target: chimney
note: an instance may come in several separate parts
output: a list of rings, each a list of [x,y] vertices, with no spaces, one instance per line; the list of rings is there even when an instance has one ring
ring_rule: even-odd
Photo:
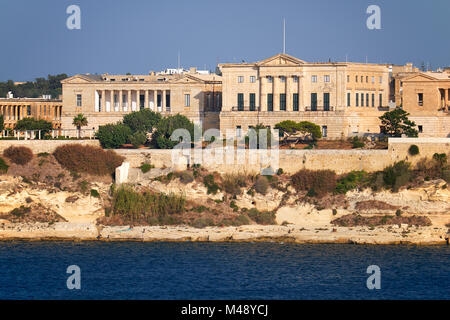
[[[189,72],[192,74],[198,73],[197,72],[197,68],[195,67],[191,67]]]

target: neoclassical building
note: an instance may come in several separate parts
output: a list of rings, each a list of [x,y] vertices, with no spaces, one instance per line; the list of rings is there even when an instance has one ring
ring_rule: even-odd
[[[22,119],[32,117],[38,120],[41,119],[52,122],[54,130],[61,128],[62,111],[63,105],[61,100],[46,99],[40,98],[0,98],[0,114],[3,116],[5,128],[13,129],[18,121]]]
[[[76,75],[62,81],[64,110],[63,108],[62,122],[65,129],[73,129],[72,119],[81,112],[88,118],[88,128],[97,130],[100,125],[121,121],[126,114],[146,108],[165,115],[175,114],[179,113],[185,115],[194,122],[202,124],[203,128],[219,128],[219,115],[222,99],[221,95],[222,87],[221,76],[214,74],[199,74],[193,67],[189,73],[169,75],[111,75],[107,74],[99,75]]]
[[[378,117],[388,110],[389,100],[389,65],[333,62],[323,63],[310,63],[285,54],[279,54],[264,60],[253,63],[225,64],[219,65],[222,75],[223,105],[220,117],[220,126],[221,130],[233,129],[240,133],[259,123],[272,127],[277,123],[284,120],[310,121],[322,126],[323,135],[328,138],[337,138],[346,137],[351,134],[376,133],[381,132]]]

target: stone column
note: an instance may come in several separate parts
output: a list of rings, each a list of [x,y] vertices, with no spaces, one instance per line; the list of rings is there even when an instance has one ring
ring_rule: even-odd
[[[118,97],[118,109],[119,111],[123,111],[123,90],[119,90]]]
[[[127,95],[127,111],[133,110],[132,109],[132,101],[131,97],[132,93],[132,90],[128,90]]]
[[[302,90],[303,76],[298,75],[298,91],[299,107],[299,111],[305,111],[304,99],[304,95]]]
[[[110,90],[110,109],[115,112],[116,110],[115,111],[114,100],[114,90]]]
[[[140,91],[138,88],[136,91],[136,111],[139,111],[140,109]]]
[[[153,94],[154,106],[154,111],[158,111],[157,98],[158,92],[157,90],[153,90],[154,96]]]
[[[292,92],[290,86],[291,81],[293,84],[293,80],[292,76],[286,76],[285,88],[286,100],[286,111],[293,111],[293,101]]]
[[[166,112],[166,90],[162,90],[162,112]]]
[[[106,109],[106,90],[101,90],[101,103],[102,111],[104,112],[108,111]]]
[[[278,85],[279,77],[277,76],[273,76],[273,111],[275,112],[280,110],[279,98]]]
[[[147,90],[145,90],[144,106],[144,108],[149,108],[149,91]]]

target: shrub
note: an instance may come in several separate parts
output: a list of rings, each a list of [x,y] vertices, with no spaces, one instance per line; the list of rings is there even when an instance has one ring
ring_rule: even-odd
[[[194,181],[194,177],[192,172],[190,171],[183,171],[176,174],[179,178],[181,183],[186,184],[187,184]]]
[[[91,189],[90,192],[90,194],[92,197],[99,198],[100,196],[99,192],[95,189]]]
[[[194,126],[193,122],[183,115],[177,114],[178,115],[169,116],[162,119],[159,122],[156,127],[156,132],[152,136],[152,142],[155,147],[162,149],[171,149],[179,143],[179,141],[172,141],[171,138],[172,133],[177,129],[186,129],[189,133],[192,141],[194,137]]]
[[[192,227],[197,228],[204,228],[208,226],[213,226],[215,225],[213,220],[210,218],[196,218],[191,224]]]
[[[246,176],[242,174],[226,174],[223,179],[222,185],[222,189],[229,194],[234,195],[240,195],[241,193],[241,189],[242,187],[246,187]]]
[[[99,176],[114,174],[116,168],[122,164],[124,158],[111,150],[104,150],[99,147],[77,144],[69,144],[67,145],[59,146],[54,152],[53,154],[57,161],[65,168],[72,172],[83,172]]]
[[[110,149],[118,148],[124,144],[129,140],[129,137],[132,133],[131,129],[127,126],[121,123],[115,124],[109,124],[102,126],[100,126],[96,134],[96,136],[99,140],[103,148]]]
[[[204,184],[207,188],[207,193],[210,194],[215,194],[218,192],[219,188],[218,184],[214,181],[214,177],[212,174],[208,174],[210,175],[205,176],[203,180]]]
[[[181,196],[171,194],[167,195],[162,193],[142,192],[138,192],[129,186],[123,185],[114,191],[112,202],[111,211],[111,215],[119,215],[134,221],[150,221],[150,218],[158,218],[160,222],[163,221],[167,224],[173,224],[168,220],[163,220],[165,216],[177,214],[184,212],[185,208],[185,199]]]
[[[408,150],[409,155],[414,156],[419,154],[419,147],[416,145],[411,145]]]
[[[52,123],[48,121],[42,120],[37,120],[33,118],[25,118],[20,120],[19,120],[15,126],[15,130],[41,130],[44,135],[50,133],[52,130]]]
[[[396,216],[399,217],[402,215],[402,211],[399,209],[397,209],[395,213]]]
[[[9,167],[6,163],[3,158],[0,157],[0,173],[7,173]]]
[[[446,181],[448,183],[450,183],[450,169],[446,169],[442,171],[442,179]],[[1,165],[0,163],[0,167],[1,169]]]
[[[265,195],[267,192],[269,186],[269,182],[267,178],[264,176],[258,176],[254,186],[255,187],[255,191],[263,195]]]
[[[441,169],[446,166],[447,162],[447,155],[444,153],[440,153],[442,154],[435,153],[433,156],[433,160],[437,162]]]
[[[351,139],[352,147],[353,148],[363,148],[365,145],[364,141],[362,141],[364,140],[358,137],[359,136],[355,136]]]
[[[259,224],[266,225],[271,225],[276,224],[275,218],[275,214],[273,212],[269,212],[267,211],[261,212],[254,208],[253,208],[249,210],[248,215],[252,220]]]
[[[329,192],[333,192],[336,187],[336,172],[329,170],[321,170],[315,171],[303,169],[299,171],[291,177],[293,186],[298,190],[309,191],[313,190],[317,196],[322,196]]]
[[[124,116],[123,124],[129,127],[132,132],[141,132],[145,133],[148,132],[152,132],[153,128],[158,124],[161,119],[161,115],[149,109],[144,109],[137,112],[133,112]]]
[[[147,142],[147,137],[145,133],[140,131],[138,131],[129,136],[128,140],[133,146],[133,147],[137,148],[143,145]]]
[[[385,186],[392,189],[394,191],[398,191],[399,188],[407,184],[411,180],[412,176],[412,172],[410,169],[410,163],[405,161],[400,161],[391,166],[386,167],[383,171],[383,179]]]
[[[349,173],[338,179],[337,184],[335,190],[336,193],[340,194],[344,194],[351,190],[365,186],[369,179],[369,176],[367,172],[363,171],[353,171]]]
[[[140,168],[141,170],[144,174],[148,172],[155,167],[154,166],[154,165],[148,163],[145,163],[141,164]]]
[[[248,225],[250,224],[250,220],[249,219],[246,215],[242,214],[241,214],[233,220],[231,224],[234,226]]]
[[[33,157],[33,153],[32,150],[26,147],[20,146],[22,147],[16,147],[10,146],[10,147],[4,150],[3,155],[7,158],[12,162],[19,165],[24,165],[31,161]]]
[[[276,174],[278,175],[282,175],[284,172],[282,168],[280,168],[278,169]]]

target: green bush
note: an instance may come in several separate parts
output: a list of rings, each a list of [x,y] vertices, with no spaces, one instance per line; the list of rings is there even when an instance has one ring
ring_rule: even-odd
[[[140,132],[147,133],[147,132],[151,133],[155,127],[160,121],[162,117],[161,117],[160,113],[157,113],[148,109],[144,109],[137,112],[133,112],[124,116],[123,120],[123,124],[129,127],[133,133]]]
[[[185,210],[185,198],[181,196],[171,194],[167,195],[162,193],[140,192],[135,191],[132,187],[124,185],[115,190],[112,201],[111,212],[112,215],[119,215],[129,219],[132,221],[153,221],[155,220],[150,218],[156,218],[167,223],[169,220],[162,220],[165,216],[183,213]]]
[[[232,225],[235,226],[248,225],[250,224],[250,220],[249,219],[246,215],[242,214],[241,214],[232,221]]]
[[[349,173],[338,179],[337,184],[335,190],[336,193],[340,194],[344,194],[351,190],[365,186],[368,183],[369,179],[369,175],[367,172],[363,171],[353,171]]]
[[[162,149],[171,149],[179,143],[179,141],[172,141],[171,138],[172,133],[177,129],[185,129],[189,132],[192,142],[194,137],[194,129],[195,127],[192,121],[191,121],[186,117],[180,114],[176,114],[178,115],[169,116],[162,119],[159,122],[156,126],[156,132],[152,136],[152,144],[156,147]]]
[[[139,131],[130,135],[128,139],[129,143],[131,143],[135,149],[143,145],[147,142],[147,137],[145,133],[140,131]]]
[[[419,154],[419,147],[416,145],[411,145],[408,150],[409,155],[414,156]]]
[[[95,189],[91,189],[90,192],[90,194],[92,197],[99,198],[100,196],[99,192]]]
[[[254,186],[256,192],[261,193],[259,194],[265,195],[267,192],[269,186],[269,182],[266,176],[258,176]]]
[[[351,139],[352,147],[353,148],[363,148],[365,145],[364,141],[362,141],[364,140],[358,137],[359,136],[355,136]]]
[[[450,169],[446,169],[442,171],[442,179],[446,181],[448,183],[450,183]],[[1,169],[1,165],[0,163],[0,167]]]
[[[316,195],[320,197],[326,194],[334,191],[336,187],[336,172],[329,170],[321,170],[315,171],[303,169],[294,174],[291,178],[292,184],[296,190],[301,191],[309,191],[313,190]]]
[[[214,221],[210,218],[198,218],[194,220],[190,225],[195,228],[204,228],[210,226],[215,226]]]
[[[391,166],[386,167],[383,171],[383,179],[385,186],[392,189],[394,191],[398,191],[400,187],[404,186],[411,180],[412,176],[412,171],[410,168],[410,163],[405,161],[400,161]]]
[[[181,183],[186,184],[190,183],[194,181],[194,177],[192,172],[190,171],[183,171],[176,174],[179,178]]]
[[[0,157],[0,173],[7,173],[9,167],[6,163],[4,159]]]
[[[25,118],[20,120],[19,120],[15,126],[15,130],[41,130],[43,135],[50,133],[52,130],[52,123],[48,121],[42,120],[37,120],[33,118]]]
[[[207,187],[207,193],[210,194],[215,194],[218,192],[219,188],[218,184],[214,181],[214,177],[211,173],[203,178],[204,185]]]
[[[231,195],[240,195],[241,193],[241,188],[246,187],[246,176],[241,174],[226,174],[223,179],[222,185],[222,189],[226,192]]]
[[[121,147],[124,144],[128,142],[129,138],[132,133],[131,129],[127,126],[121,123],[115,124],[109,124],[102,126],[100,126],[96,134],[96,136],[99,140],[103,148],[109,149],[113,149]]]
[[[26,164],[33,159],[33,153],[31,149],[26,147],[21,146],[19,147],[10,146],[10,147],[4,150],[3,155],[7,158],[12,162],[19,165],[24,165]]]
[[[116,168],[122,164],[124,158],[112,150],[103,150],[102,148],[93,146],[77,144],[66,144],[56,148],[53,154],[57,161],[65,168],[72,172],[81,172],[99,176],[110,175],[114,173]]]
[[[269,212],[267,211],[261,212],[254,208],[253,208],[249,210],[248,215],[252,220],[259,224],[266,225],[271,225],[276,224],[275,213],[273,212]]]
[[[148,172],[155,167],[154,166],[154,165],[148,163],[145,163],[141,164],[140,168],[141,170],[144,174]]]

